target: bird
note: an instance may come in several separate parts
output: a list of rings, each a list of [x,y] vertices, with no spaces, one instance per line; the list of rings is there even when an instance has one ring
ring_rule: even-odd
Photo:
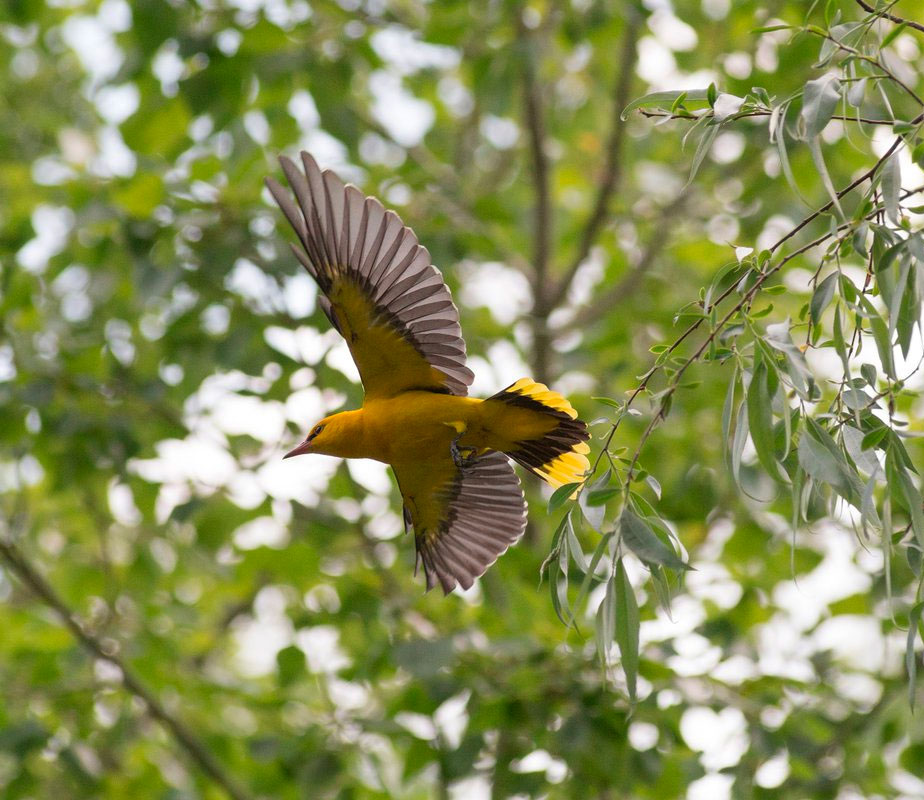
[[[291,250],[319,287],[318,304],[347,343],[365,389],[362,407],[328,415],[311,426],[306,437],[283,458],[307,454],[374,459],[390,466],[402,497],[405,533],[414,530],[416,575],[422,562],[427,592],[438,583],[447,595],[459,586],[466,590],[524,533],[527,504],[510,458],[555,487],[581,483],[589,471],[587,426],[564,396],[529,378],[521,378],[485,400],[467,396],[475,375],[466,365],[466,351],[457,308],[439,270],[431,262],[429,253],[395,212],[319,165],[308,152],[300,152],[301,168],[284,155],[278,159],[292,194],[271,176],[266,179],[267,187],[298,239]]]

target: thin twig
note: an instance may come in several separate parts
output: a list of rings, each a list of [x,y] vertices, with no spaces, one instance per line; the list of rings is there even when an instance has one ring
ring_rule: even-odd
[[[76,614],[56,591],[28,560],[11,540],[0,534],[0,556],[10,569],[29,590],[54,611],[78,642],[95,658],[108,662],[118,668],[124,688],[144,703],[150,715],[162,724],[170,733],[192,761],[234,800],[249,800],[250,795],[241,788],[223,769],[208,749],[189,727],[166,709],[154,694],[120,658],[107,650],[96,636],[87,630],[78,620]]]
[[[905,19],[887,12],[878,10],[863,0],[856,0],[859,6],[866,11],[899,24],[904,24],[919,31],[924,32],[924,26],[920,23]]]
[[[917,102],[919,106],[924,106],[924,100],[910,87],[899,78],[889,69],[877,59],[867,55],[833,37],[826,31],[811,26],[804,29],[808,32],[818,36],[835,44],[838,49],[850,54],[856,58],[871,64],[880,69],[898,86]]]
[[[583,230],[577,253],[563,277],[552,292],[549,301],[550,307],[557,307],[564,299],[580,267],[586,260],[606,221],[609,204],[621,181],[624,171],[624,151],[626,124],[620,115],[629,102],[635,65],[637,58],[637,43],[640,23],[638,15],[630,11],[619,61],[619,73],[615,84],[611,117],[611,129],[606,150],[606,162],[600,181],[592,212]]]
[[[713,330],[694,353],[684,363],[674,375],[671,384],[671,391],[676,388],[684,372],[698,360],[734,315],[750,302],[768,278],[780,271],[784,265],[797,256],[822,243],[832,236],[834,232],[829,232],[788,254],[776,265],[762,274],[739,302],[718,322]],[[659,363],[652,366],[643,376],[627,400],[622,413],[611,427],[604,444],[603,451],[607,450],[625,413],[647,386],[669,356],[707,320],[705,315],[692,323],[659,357]],[[838,201],[866,180],[872,179],[903,142],[902,137],[897,137],[890,147],[872,167],[836,194]],[[809,224],[834,206],[833,199],[806,217],[796,226],[783,236],[768,249],[771,254],[775,252]],[[644,443],[664,416],[662,404],[646,429],[642,439],[636,449],[627,479],[631,479],[632,470],[637,462]],[[716,298],[712,305],[716,306],[737,290],[737,284],[732,284]],[[593,470],[599,463],[602,453],[595,459]],[[919,122],[924,118],[922,114],[911,123]]]
[[[690,113],[674,113],[662,111],[639,109],[639,113],[646,118],[658,118],[676,120],[688,120],[697,121],[703,117]],[[832,115],[831,119],[847,122],[854,122],[873,125],[884,125],[891,126],[895,124],[896,120],[869,118],[840,115]],[[772,110],[762,109],[757,109],[734,115],[727,119],[732,120],[760,117],[768,117],[772,114]]]

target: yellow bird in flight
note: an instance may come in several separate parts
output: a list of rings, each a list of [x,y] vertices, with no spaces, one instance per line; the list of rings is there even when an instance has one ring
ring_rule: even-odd
[[[292,251],[321,288],[320,304],[333,326],[345,337],[366,391],[362,408],[332,414],[315,424],[303,442],[285,456],[316,453],[346,458],[372,458],[391,466],[403,497],[405,527],[414,529],[418,564],[423,563],[428,590],[438,582],[447,594],[458,584],[467,589],[524,532],[527,506],[508,456],[555,486],[581,482],[588,470],[588,430],[566,398],[525,377],[486,400],[466,396],[474,375],[465,365],[466,352],[457,309],[439,271],[431,263],[429,253],[395,213],[327,170],[322,171],[309,153],[301,153],[303,172],[285,156],[279,159],[295,199],[275,179],[267,178],[267,186],[300,240]]]

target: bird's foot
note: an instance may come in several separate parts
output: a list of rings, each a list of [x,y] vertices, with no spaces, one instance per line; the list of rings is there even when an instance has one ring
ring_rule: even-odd
[[[476,448],[468,446],[464,446],[460,447],[458,443],[458,436],[451,441],[450,447],[450,451],[453,461],[457,468],[462,469],[470,464],[475,457],[477,452]]]

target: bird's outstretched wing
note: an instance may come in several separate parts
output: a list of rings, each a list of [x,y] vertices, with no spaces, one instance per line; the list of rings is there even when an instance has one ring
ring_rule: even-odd
[[[465,396],[474,376],[465,365],[465,345],[461,335],[458,312],[439,271],[431,264],[428,252],[394,212],[385,209],[377,199],[364,196],[355,186],[345,185],[331,170],[321,171],[313,158],[302,152],[303,174],[289,158],[280,158],[281,166],[295,195],[295,201],[275,179],[267,178],[268,188],[298,236],[301,247],[292,246],[297,257],[325,293],[320,302],[330,320],[346,340],[359,371],[367,397],[390,397],[413,388]]]
[[[505,454],[493,452],[469,460],[460,469],[447,451],[444,459],[428,459],[426,464],[393,467],[404,499],[405,509],[414,529],[418,561],[422,561],[428,590],[439,582],[447,595],[458,584],[467,589],[504,552],[521,537],[526,523],[526,507],[519,481]]]

